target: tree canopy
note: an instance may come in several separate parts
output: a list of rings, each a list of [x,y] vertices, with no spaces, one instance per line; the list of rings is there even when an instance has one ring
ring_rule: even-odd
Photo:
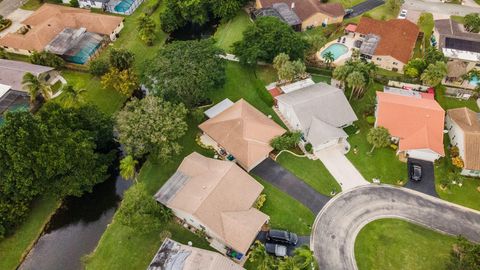
[[[479,33],[480,31],[480,14],[478,13],[472,13],[465,16],[464,19],[465,24],[464,25],[466,30],[470,32],[477,33]]]
[[[33,52],[30,56],[30,63],[40,65],[52,67],[56,69],[62,68],[65,64],[64,60],[58,56],[54,54],[49,52],[44,51],[42,52]]]
[[[53,196],[63,197],[69,195],[80,196],[86,191],[91,191],[93,186],[107,178],[107,169],[113,158],[111,151],[113,147],[113,121],[101,113],[94,107],[64,108],[55,103],[48,103],[34,116],[27,112],[6,113],[4,125],[0,129],[0,138],[2,142],[0,149],[0,225],[7,233],[24,218],[31,202],[39,193],[49,193]]]
[[[186,120],[187,110],[183,104],[176,105],[166,101],[159,97],[150,95],[141,100],[135,98],[126,104],[116,117],[117,127],[119,134],[118,138],[125,148],[126,152],[134,158],[140,158],[149,153],[153,154],[156,158],[163,159],[167,158],[180,152],[181,147],[177,140],[183,136],[187,129],[187,125]]]
[[[447,265],[446,269],[453,270],[471,270],[480,269],[480,244],[471,243],[463,237],[459,237],[451,252],[450,259]]]
[[[440,61],[438,61],[434,64],[430,64],[421,75],[421,79],[424,84],[431,86],[436,86],[441,83],[442,79],[447,75],[447,67],[445,63]]]
[[[307,41],[302,38],[300,34],[296,32],[287,24],[274,17],[263,17],[258,19],[244,31],[242,40],[233,44],[234,53],[240,60],[243,64],[254,64],[258,61],[263,61],[271,63],[275,57],[281,53],[287,54],[292,60],[303,59],[308,46]]]
[[[376,148],[380,148],[388,146],[391,142],[390,139],[391,137],[388,130],[384,127],[377,127],[370,129],[370,130],[367,135],[367,140],[372,146],[370,153]]]
[[[152,59],[145,64],[142,74],[142,82],[153,94],[164,98],[165,100],[175,102],[182,102],[191,108],[205,101],[209,92],[222,87],[225,81],[225,61],[218,56],[224,53],[221,49],[216,47],[212,39],[197,41],[177,41],[167,45]]]

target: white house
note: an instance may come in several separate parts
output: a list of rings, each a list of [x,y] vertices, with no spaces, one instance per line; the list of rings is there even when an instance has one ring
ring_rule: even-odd
[[[336,144],[342,143],[348,146],[346,139],[348,137],[343,128],[352,124],[357,118],[342,90],[324,83],[318,83],[295,91],[281,95],[276,97],[278,109],[290,128],[302,132],[306,141],[312,144],[313,151],[317,151]]]
[[[447,110],[446,125],[452,146],[457,146],[459,150],[459,154],[464,163],[464,167],[461,173],[464,175],[480,177],[480,116],[475,112],[465,107]]]
[[[253,206],[263,189],[263,186],[233,162],[211,159],[194,152],[185,158],[177,170],[155,195],[156,200],[171,209],[176,216],[187,224],[199,230],[204,231],[209,238],[211,246],[222,253],[237,260],[242,260],[264,224],[269,220],[268,216],[255,208]]]

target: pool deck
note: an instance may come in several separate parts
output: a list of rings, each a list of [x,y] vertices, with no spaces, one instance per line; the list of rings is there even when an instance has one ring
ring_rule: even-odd
[[[354,34],[349,34],[341,36],[341,40],[342,42],[345,37],[345,43],[339,42],[337,42],[338,38],[328,43],[319,50],[316,55],[317,59],[321,61],[325,61],[321,54],[323,51],[331,45],[336,44],[340,44],[344,45],[348,48],[348,52],[340,56],[332,62],[332,65],[337,66],[343,65],[347,60],[351,58],[353,49],[355,48],[354,43],[356,40],[361,39],[357,36],[352,35]]]

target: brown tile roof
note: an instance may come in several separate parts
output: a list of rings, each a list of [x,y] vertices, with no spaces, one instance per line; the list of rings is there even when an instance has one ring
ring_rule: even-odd
[[[235,157],[241,166],[248,170],[252,169],[256,165],[264,159],[273,150],[269,142],[275,137],[283,134],[287,131],[277,124],[244,100],[241,99],[233,105],[221,113],[199,125],[199,128]]]
[[[355,32],[367,35],[368,34],[373,34],[379,36],[380,40],[374,54],[377,55],[388,55],[406,64],[411,57],[419,34],[419,29],[417,25],[405,19],[394,19],[387,21],[376,20],[362,16]]]
[[[86,28],[86,31],[106,35],[110,35],[118,26],[123,21],[123,17],[91,13],[89,10],[50,4],[45,4],[21,23],[32,27],[25,35],[10,33],[0,39],[0,46],[7,46],[13,48],[28,50],[42,51],[47,44],[65,28]]]
[[[268,219],[267,215],[252,207],[254,203],[263,190],[263,186],[233,162],[223,161],[205,157],[194,152],[183,160],[177,171],[188,178],[182,186],[176,189],[167,202],[163,202],[167,207],[185,212],[195,217],[206,227],[211,230],[227,244],[239,252],[245,254],[263,225]],[[173,181],[181,182],[174,174],[155,196],[157,200],[172,190]]]
[[[466,169],[475,170],[480,170],[480,122],[479,117],[477,113],[465,107],[461,108],[447,110],[447,115],[463,130],[464,134],[464,164]]]
[[[342,17],[345,15],[343,6],[339,3],[330,3],[324,4],[317,0],[258,0],[263,8],[270,7],[276,3],[286,3],[290,7],[292,7],[292,3],[294,3],[294,7],[293,10],[302,21],[304,21],[312,16],[317,13],[320,13],[328,15],[332,17]]]

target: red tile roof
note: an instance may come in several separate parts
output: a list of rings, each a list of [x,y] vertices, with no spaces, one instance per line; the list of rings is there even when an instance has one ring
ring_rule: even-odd
[[[398,60],[406,64],[411,57],[419,34],[419,29],[417,25],[405,19],[395,19],[387,21],[376,20],[362,16],[355,32],[366,35],[369,34],[374,34],[380,37],[379,43],[375,51],[375,55],[389,55]]]
[[[293,10],[302,21],[306,20],[315,14],[320,13],[328,15],[332,17],[343,17],[345,13],[343,6],[339,3],[328,3],[324,4],[319,1],[321,0],[258,0],[263,8],[271,7],[274,3],[286,3],[290,8],[294,4]]]

